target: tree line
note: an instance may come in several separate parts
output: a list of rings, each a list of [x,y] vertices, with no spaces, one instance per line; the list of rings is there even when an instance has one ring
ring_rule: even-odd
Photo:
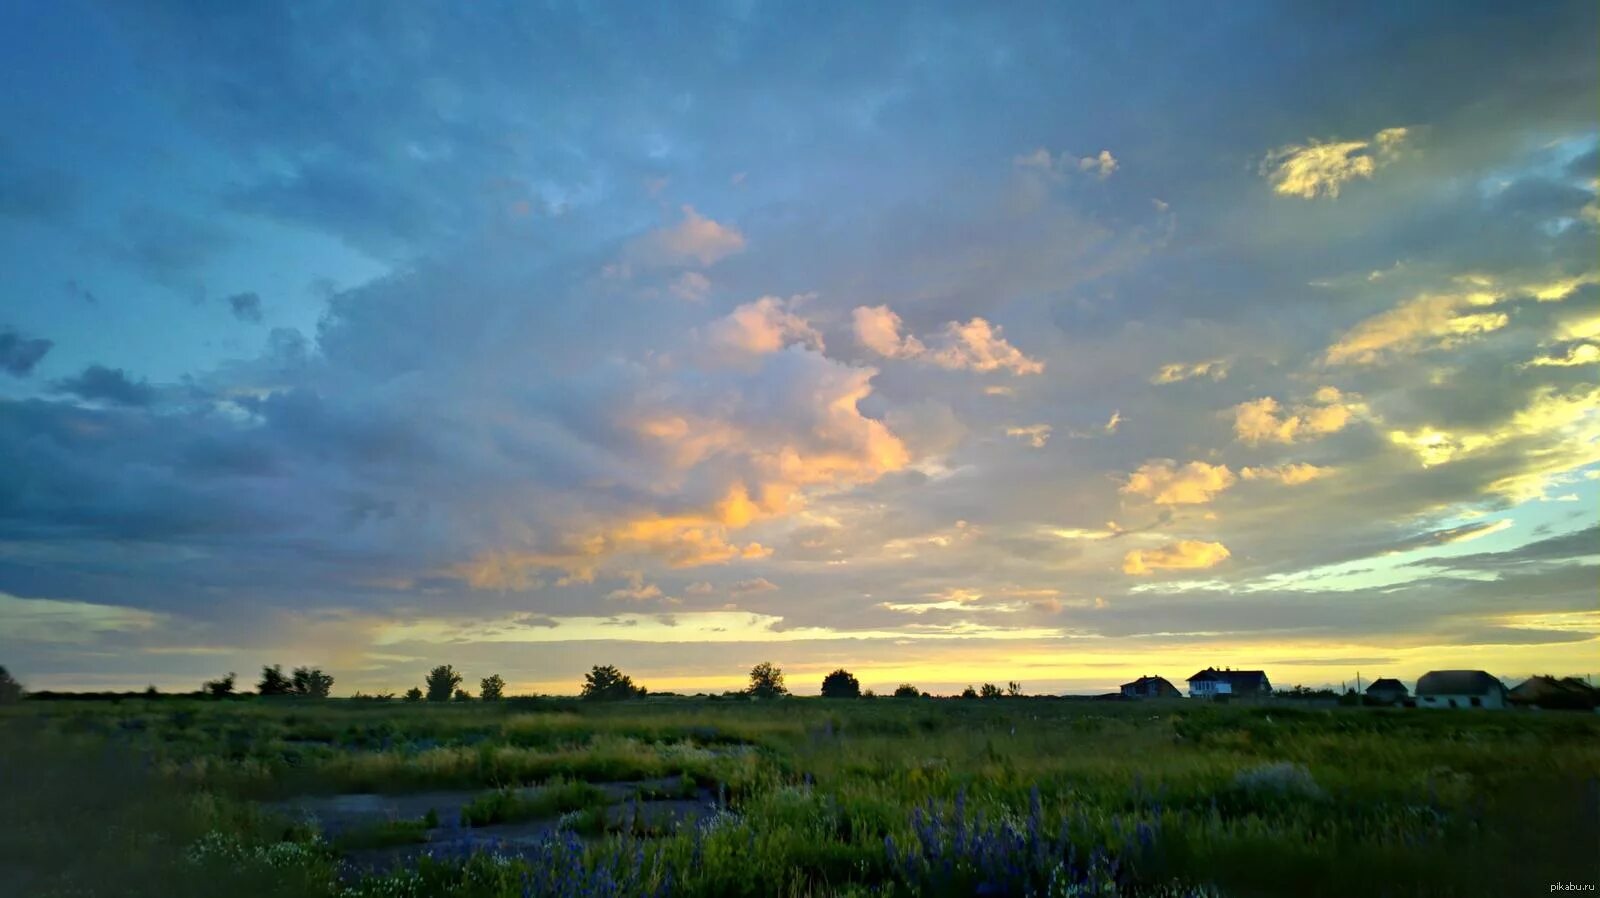
[[[505,680],[497,673],[480,679],[477,697],[462,687],[466,678],[451,665],[443,663],[426,673],[422,686],[412,686],[398,698],[407,702],[435,702],[498,701],[505,697]],[[281,665],[264,666],[255,693],[262,696],[287,696],[320,699],[329,698],[336,679],[317,667],[296,667],[286,675]],[[586,674],[580,688],[580,698],[590,701],[616,701],[643,697],[651,693],[614,665],[596,665]],[[747,686],[735,694],[757,699],[774,699],[789,695],[782,669],[772,662],[762,662],[751,668]],[[820,686],[823,698],[874,698],[873,690],[862,690],[858,678],[843,667],[825,675]],[[986,699],[1023,696],[1021,684],[1012,680],[1004,689],[990,682],[977,689],[968,685],[960,697]],[[245,694],[236,691],[237,673],[229,672],[226,676],[203,682],[200,693],[216,699]],[[0,666],[0,703],[19,700],[24,693],[21,685]],[[930,694],[909,683],[901,683],[892,693],[893,698],[927,698]],[[397,698],[393,692],[370,694],[355,692],[353,700],[389,701]],[[145,694],[157,694],[153,686]]]

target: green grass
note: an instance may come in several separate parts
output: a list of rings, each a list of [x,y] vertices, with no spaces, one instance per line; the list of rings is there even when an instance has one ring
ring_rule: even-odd
[[[345,833],[334,846],[258,809],[257,800],[298,794],[460,788],[485,790],[461,814],[467,825],[563,816],[565,829],[585,835],[585,865],[643,864],[658,884],[670,869],[675,894],[713,896],[911,894],[884,847],[915,842],[913,814],[931,800],[946,809],[960,796],[975,819],[1025,821],[1037,789],[1039,826],[1084,848],[1106,845],[1124,855],[1131,892],[1152,895],[1176,881],[1231,896],[1476,895],[1543,894],[1550,882],[1600,882],[1600,717],[1584,714],[1199,705],[1187,702],[1115,703],[1038,700],[789,700],[773,703],[662,699],[599,705],[557,700],[443,706],[245,699],[236,701],[41,702],[0,709],[0,868],[18,871],[25,895],[308,895],[379,894],[425,880],[430,894],[521,895],[522,871],[487,861],[430,865],[369,884],[338,883],[334,866],[339,849],[413,843],[426,835],[419,821],[399,821]],[[706,788],[723,797],[730,812],[695,831],[607,825],[601,782],[671,777],[672,786],[637,791],[640,800],[692,797]],[[1152,847],[1128,847],[1140,823],[1160,832]]]

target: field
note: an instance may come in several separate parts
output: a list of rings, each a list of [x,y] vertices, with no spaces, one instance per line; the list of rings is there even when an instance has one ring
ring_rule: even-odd
[[[248,698],[27,702],[0,710],[0,863],[13,894],[30,896],[1019,895],[1545,895],[1553,883],[1600,883],[1600,718],[1590,714],[1411,711],[1266,705],[1206,706],[1184,701],[1129,703],[1030,698],[747,701],[661,698],[605,703],[536,699],[444,704]]]

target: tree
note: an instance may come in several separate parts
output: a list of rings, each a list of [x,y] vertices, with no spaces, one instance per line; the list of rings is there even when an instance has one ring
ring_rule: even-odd
[[[316,698],[327,698],[331,692],[334,680],[332,676],[324,673],[319,669],[303,667],[298,667],[293,671],[292,680],[293,692],[298,696]]]
[[[480,694],[483,701],[498,701],[503,697],[504,681],[497,673],[480,680]]]
[[[284,675],[280,665],[274,665],[270,667],[263,666],[261,679],[257,685],[257,692],[263,696],[275,696],[291,694],[294,690],[290,679]]]
[[[919,698],[921,694],[917,687],[909,683],[901,683],[894,691],[893,696],[896,698]]]
[[[751,669],[748,694],[756,698],[766,699],[779,697],[789,693],[784,684],[784,677],[780,668],[770,662],[762,662]]]
[[[229,672],[226,677],[216,680],[206,681],[203,685],[203,690],[213,697],[220,698],[233,695],[235,686],[236,676],[235,672]]]
[[[2,666],[0,666],[0,704],[10,704],[21,700],[24,692],[22,685]]]
[[[618,668],[612,665],[596,665],[586,675],[581,691],[582,699],[601,701],[626,699],[642,696],[647,692],[643,687],[636,686],[628,675],[623,674]]]
[[[990,683],[984,683],[980,690],[980,696],[985,699],[990,699],[999,698],[1002,694],[1000,688],[994,684]]]
[[[1007,697],[1021,697],[1023,694],[1022,685],[1017,681],[1009,681],[1006,690]]]
[[[841,668],[827,675],[822,682],[821,695],[825,698],[859,698],[861,694],[860,684],[855,676],[846,670]]]
[[[978,694],[972,685],[968,685],[961,693],[960,697],[964,699],[974,699],[978,698]]]
[[[420,688],[413,686],[404,693],[404,701],[409,702],[420,702],[423,697],[423,693]]]
[[[471,694],[463,689],[457,688],[454,693],[453,700],[457,702],[465,702],[473,700]]]
[[[464,678],[450,665],[440,665],[432,670],[425,678],[426,694],[427,700],[431,702],[447,702]]]

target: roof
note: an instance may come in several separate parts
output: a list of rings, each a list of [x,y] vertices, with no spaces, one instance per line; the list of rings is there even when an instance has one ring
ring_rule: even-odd
[[[1208,668],[1188,678],[1188,682],[1204,681],[1209,680],[1230,683],[1233,688],[1254,689],[1261,689],[1266,687],[1268,680],[1263,670],[1218,670],[1214,668]]]
[[[1162,684],[1171,685],[1165,678],[1158,676],[1143,676],[1138,679],[1129,683],[1121,684],[1125,687],[1130,686],[1139,686],[1149,684]]]
[[[1556,678],[1544,675],[1535,675],[1511,690],[1513,695],[1527,695],[1557,693],[1569,693],[1585,695],[1592,691],[1592,687],[1577,677]]]
[[[1370,694],[1376,691],[1380,692],[1387,691],[1398,691],[1404,693],[1408,691],[1406,686],[1400,680],[1393,678],[1381,678],[1372,682],[1367,688],[1366,692]]]
[[[1416,691],[1417,696],[1432,695],[1485,695],[1504,690],[1503,684],[1496,678],[1484,671],[1478,670],[1444,670],[1427,672],[1418,681]]]

